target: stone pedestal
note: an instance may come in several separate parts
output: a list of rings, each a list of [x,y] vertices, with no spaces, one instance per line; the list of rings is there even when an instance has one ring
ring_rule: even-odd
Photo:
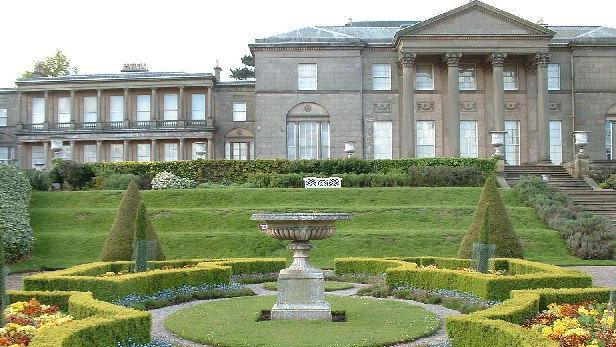
[[[574,160],[574,164],[573,175],[576,178],[581,178],[589,175],[590,167],[590,160],[589,156],[584,153],[581,153],[577,154]]]

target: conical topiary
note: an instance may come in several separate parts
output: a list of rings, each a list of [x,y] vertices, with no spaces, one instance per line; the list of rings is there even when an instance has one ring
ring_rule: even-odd
[[[148,270],[147,262],[152,258],[153,249],[156,245],[155,241],[148,240],[148,218],[144,202],[141,202],[139,207],[135,225],[134,250],[135,272],[140,272]]]
[[[142,201],[138,186],[133,182],[131,182],[124,194],[114,221],[113,225],[102,249],[101,258],[102,261],[113,261],[124,260],[128,261],[132,260],[134,252],[134,239],[137,216]],[[156,241],[156,253],[154,257],[157,260],[164,260],[165,257],[150,219],[146,217],[146,222],[148,239]]]
[[[458,256],[461,258],[471,258],[473,251],[473,243],[488,241],[487,243],[496,245],[495,255],[498,257],[523,258],[523,251],[521,243],[514,231],[510,221],[504,204],[500,196],[498,189],[498,184],[495,177],[491,176],[486,181],[472,221],[463,240]]]

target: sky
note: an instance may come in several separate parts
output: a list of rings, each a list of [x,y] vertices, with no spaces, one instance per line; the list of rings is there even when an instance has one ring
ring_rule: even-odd
[[[80,73],[118,73],[124,63],[146,63],[150,71],[212,72],[217,60],[222,68],[222,79],[227,81],[230,68],[241,66],[240,57],[249,53],[248,45],[256,38],[269,36],[302,27],[318,25],[344,25],[351,17],[353,21],[372,20],[423,20],[464,4],[466,0],[401,1],[397,0],[312,0],[308,1],[276,0],[241,1],[237,0],[211,1],[177,0],[172,1],[112,0],[97,1],[87,0],[22,0],[0,2],[0,87],[14,87],[14,81],[23,71],[31,70],[34,62],[52,54],[58,49],[64,52],[78,68]],[[534,22],[541,20],[550,25],[596,25],[616,27],[616,2],[612,0],[559,1],[547,0],[485,0],[486,3]]]

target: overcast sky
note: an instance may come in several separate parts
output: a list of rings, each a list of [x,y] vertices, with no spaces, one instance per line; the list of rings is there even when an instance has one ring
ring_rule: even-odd
[[[354,21],[369,20],[423,20],[466,3],[466,0],[436,0],[430,1],[384,0],[373,1],[357,0],[271,0],[245,1],[233,0],[192,1],[186,0],[163,1],[122,0],[87,1],[49,0],[0,1],[0,36],[0,87],[13,87],[15,79],[24,71],[32,68],[33,62],[54,53],[56,49],[62,50],[79,69],[79,73],[99,73],[118,72],[125,62],[145,62],[151,71],[211,72],[218,58],[223,69],[223,79],[228,79],[230,67],[241,65],[240,57],[249,52],[247,45],[255,39],[305,26],[320,25],[343,25],[351,17]],[[616,27],[615,4],[613,0],[558,1],[536,0],[486,0],[485,2],[534,22],[540,19],[551,25],[599,25]]]

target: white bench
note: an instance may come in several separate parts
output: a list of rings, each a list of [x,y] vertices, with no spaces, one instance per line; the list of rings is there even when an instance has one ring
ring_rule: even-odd
[[[342,178],[338,177],[319,178],[317,177],[305,177],[303,179],[305,188],[341,188],[342,184]]]

